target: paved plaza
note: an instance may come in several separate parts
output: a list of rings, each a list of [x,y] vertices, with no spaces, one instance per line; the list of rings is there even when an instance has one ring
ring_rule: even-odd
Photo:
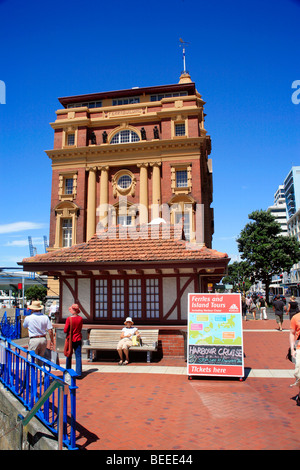
[[[283,332],[277,331],[275,319],[243,321],[244,333],[245,377],[243,381],[233,378],[188,378],[186,374],[186,363],[184,358],[163,358],[150,364],[144,363],[140,355],[127,366],[118,366],[114,359],[93,363],[84,361],[84,378],[77,381],[77,443],[80,449],[92,450],[117,451],[146,450],[154,451],[165,450],[182,452],[188,450],[300,450],[300,409],[295,403],[296,388],[289,386],[294,382],[293,365],[285,358],[289,343],[289,321],[285,315]]]

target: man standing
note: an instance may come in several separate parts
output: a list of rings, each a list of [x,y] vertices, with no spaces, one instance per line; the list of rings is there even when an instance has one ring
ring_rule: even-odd
[[[275,315],[277,323],[279,327],[279,331],[282,331],[283,319],[283,314],[286,309],[285,303],[281,300],[279,295],[278,294],[275,298],[275,299],[273,302],[273,308],[275,312]]]
[[[29,343],[28,350],[32,350],[38,355],[42,357],[44,356],[47,346],[47,341],[46,334],[48,330],[50,337],[50,343],[52,347],[54,340],[53,329],[52,325],[48,316],[42,313],[43,306],[40,301],[32,301],[31,305],[28,307],[32,312],[32,314],[27,316],[26,317],[23,324],[24,328],[28,328],[29,334]]]
[[[295,359],[295,368],[294,373],[296,381],[293,385],[299,386],[299,391],[296,400],[297,405],[300,406],[300,343],[299,339],[300,333],[300,313],[296,313],[292,318],[290,324],[290,345],[292,357]]]

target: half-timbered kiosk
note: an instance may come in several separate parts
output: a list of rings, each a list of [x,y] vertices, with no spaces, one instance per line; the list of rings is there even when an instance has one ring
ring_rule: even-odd
[[[22,265],[26,271],[37,271],[56,277],[60,280],[60,312],[59,323],[64,324],[68,314],[68,307],[74,302],[79,304],[84,320],[85,328],[120,328],[127,316],[131,316],[138,327],[145,328],[159,328],[160,348],[163,355],[184,355],[183,333],[186,329],[187,321],[187,293],[209,291],[208,286],[220,281],[226,270],[229,259],[227,255],[183,240],[182,225],[174,226],[161,221],[157,223],[132,227],[111,227],[96,234],[87,242],[58,250],[23,260]]]

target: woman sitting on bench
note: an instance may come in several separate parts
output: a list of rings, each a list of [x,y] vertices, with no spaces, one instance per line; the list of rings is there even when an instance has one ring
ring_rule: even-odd
[[[133,322],[131,317],[127,317],[124,323],[125,325],[122,330],[119,343],[118,342],[117,348],[120,358],[119,365],[127,365],[129,362],[129,349],[131,345],[132,347],[132,336],[135,335],[139,337],[141,335],[140,334],[137,328],[133,326]],[[123,351],[126,359],[123,363],[123,361]]]

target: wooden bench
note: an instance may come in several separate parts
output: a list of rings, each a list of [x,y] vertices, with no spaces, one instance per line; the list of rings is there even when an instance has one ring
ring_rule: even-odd
[[[90,350],[90,359],[93,360],[93,351],[100,350],[117,350],[117,345],[120,339],[121,332],[120,330],[100,329],[91,329],[89,337],[89,344],[83,344],[82,349],[85,350]],[[151,362],[152,356],[152,352],[157,351],[158,345],[158,334],[159,330],[139,330],[140,335],[142,340],[142,345],[138,346],[133,346],[129,348],[132,350],[141,352],[146,351],[147,353],[147,362]]]

